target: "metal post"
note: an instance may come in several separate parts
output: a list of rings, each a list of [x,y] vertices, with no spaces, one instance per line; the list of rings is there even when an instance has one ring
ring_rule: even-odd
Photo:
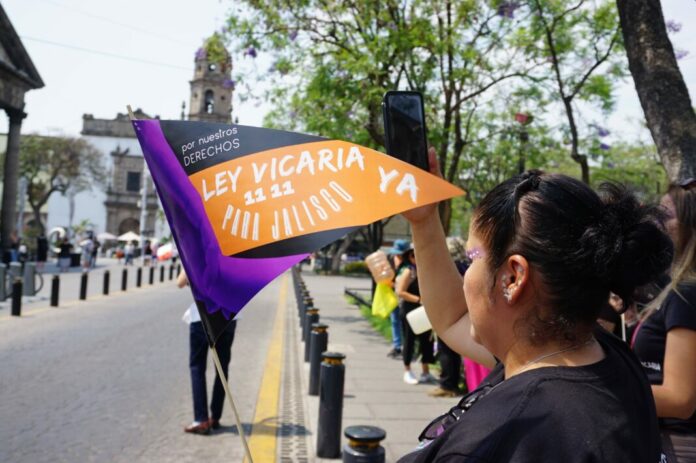
[[[20,278],[21,278],[22,274],[22,270],[21,265],[19,262],[11,262],[9,265],[9,269],[10,281],[14,282],[15,279]]]
[[[136,275],[136,287],[141,287],[142,283],[142,267],[138,267]]]
[[[58,307],[59,303],[59,294],[60,280],[57,274],[53,276],[52,281],[51,287],[50,306],[54,307]]]
[[[177,275],[181,273],[181,264],[179,264],[181,263],[177,264]]]
[[[307,362],[309,361],[310,347],[310,340],[311,326],[315,323],[319,323],[319,309],[313,308],[313,307],[306,310],[305,323],[303,327],[303,340],[305,344],[304,357],[304,361]]]
[[[81,300],[85,300],[87,295],[87,294],[88,272],[84,271],[81,276],[80,288],[79,299]]]
[[[0,301],[4,301],[7,297],[6,286],[6,267],[4,263],[0,263]],[[0,255],[2,252],[2,250],[0,250]]]
[[[21,316],[22,290],[22,281],[20,278],[16,278],[13,283],[12,288],[11,313],[12,316]]]
[[[359,425],[357,426],[350,426],[345,429],[344,434],[348,441],[343,447],[343,463],[385,463],[385,449],[379,444],[386,436],[386,432],[380,428],[372,426]]]
[[[343,363],[344,354],[327,352],[323,354],[323,361],[321,367],[319,407],[319,416],[317,428],[317,456],[323,458],[339,458],[341,449],[340,445],[345,371],[345,367]]]
[[[160,282],[164,282],[165,278],[165,270],[164,266],[160,266]]]
[[[174,274],[174,266],[172,263],[169,268],[169,279],[170,281],[173,280]]]
[[[309,388],[308,392],[310,396],[315,396],[319,394],[320,371],[321,363],[321,355],[327,350],[328,340],[327,324],[318,323],[312,324],[312,331],[310,337],[310,359]]]
[[[103,278],[103,295],[108,295],[109,293],[110,273],[107,269],[104,273]]]
[[[151,267],[149,269],[149,284],[152,285],[154,284],[154,269],[155,268]]]
[[[24,268],[23,294],[23,295],[28,296],[34,296],[36,293],[35,281],[36,275],[36,262],[26,262]]]
[[[122,275],[121,288],[122,291],[126,291],[127,290],[127,286],[128,274],[127,269],[124,268],[122,271]]]

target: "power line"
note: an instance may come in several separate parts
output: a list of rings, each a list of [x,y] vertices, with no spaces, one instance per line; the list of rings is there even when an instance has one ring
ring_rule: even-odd
[[[150,30],[144,29],[124,23],[119,22],[107,17],[96,15],[92,13],[56,2],[52,0],[41,0],[42,2],[50,4],[57,7],[66,9],[82,15],[128,29],[147,35],[155,37],[168,42],[172,42],[187,46],[191,46],[191,44],[182,41],[175,38],[155,33]]]
[[[190,71],[192,70],[191,68],[177,65],[152,61],[144,59],[136,58],[102,51],[80,47],[61,43],[33,37],[25,36],[20,36],[23,40],[27,40],[51,45],[59,47],[92,54],[109,57],[134,62],[165,67]]]

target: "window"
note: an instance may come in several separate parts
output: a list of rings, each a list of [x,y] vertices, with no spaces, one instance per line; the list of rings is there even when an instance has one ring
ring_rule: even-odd
[[[204,104],[205,112],[209,114],[213,114],[214,112],[214,92],[211,90],[206,90],[204,98]]]
[[[139,192],[141,184],[141,172],[127,172],[126,190],[130,192]]]
[[[214,72],[217,68],[216,64],[214,63],[210,63],[208,66],[209,71],[213,71]]]

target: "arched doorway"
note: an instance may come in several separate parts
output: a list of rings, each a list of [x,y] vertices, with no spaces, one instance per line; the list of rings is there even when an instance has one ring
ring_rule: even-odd
[[[140,228],[139,221],[133,218],[127,218],[122,221],[119,226],[118,230],[118,234],[120,235],[131,231],[138,234]]]

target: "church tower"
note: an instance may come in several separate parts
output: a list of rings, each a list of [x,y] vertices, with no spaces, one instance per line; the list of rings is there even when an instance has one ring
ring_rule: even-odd
[[[188,120],[226,123],[231,123],[232,101],[232,95],[234,88],[234,83],[231,79],[232,63],[231,58],[218,36],[214,36],[208,39],[207,44],[213,46],[219,56],[211,57],[208,51],[211,47],[202,47],[196,52],[194,76],[190,83],[191,94]]]

